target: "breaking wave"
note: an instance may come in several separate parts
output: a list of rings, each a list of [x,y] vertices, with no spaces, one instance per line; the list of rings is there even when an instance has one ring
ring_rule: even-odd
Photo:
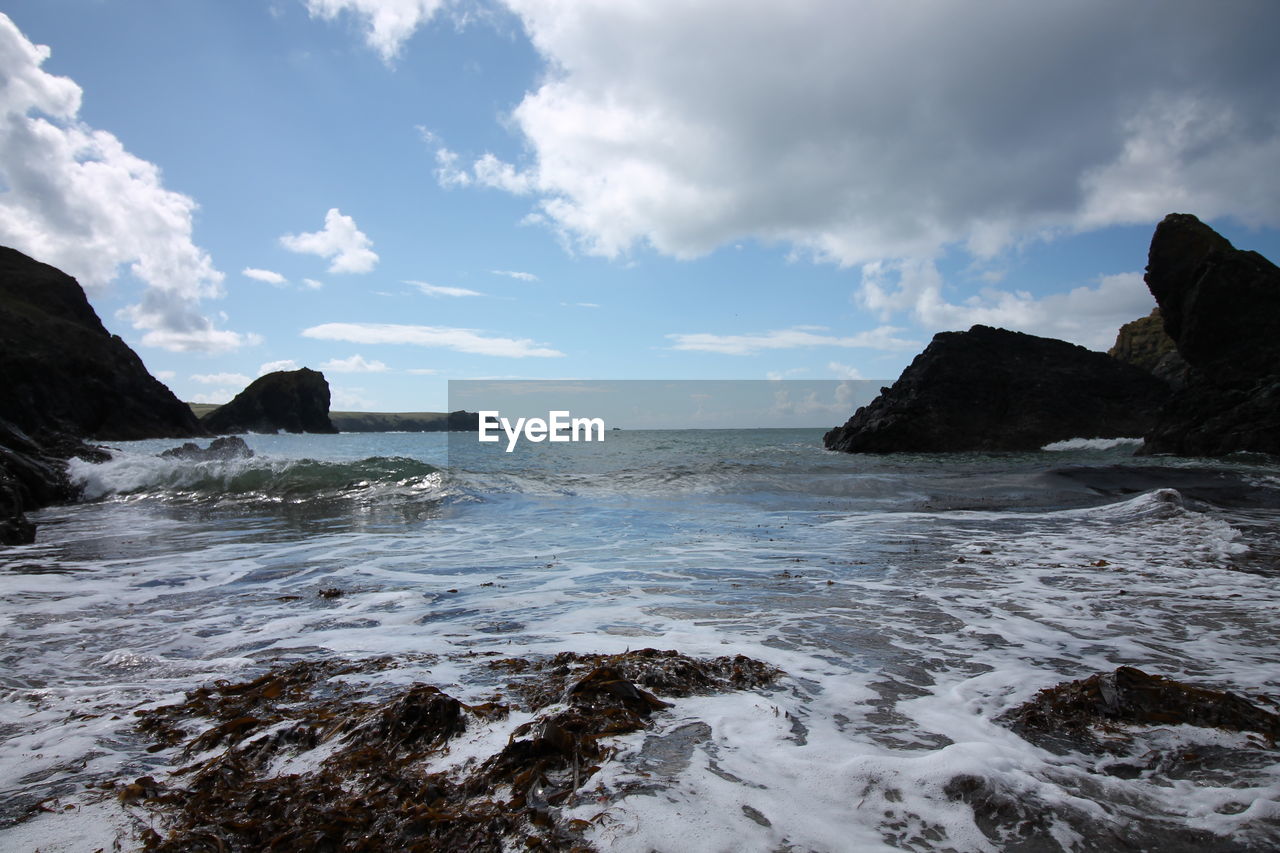
[[[351,461],[326,461],[259,456],[243,459],[192,462],[129,452],[117,452],[108,462],[96,464],[77,459],[70,461],[69,474],[82,491],[83,500],[134,499],[245,501],[288,503],[330,499],[365,499],[383,497],[438,497],[443,487],[443,470],[425,462],[405,457],[374,457]]]

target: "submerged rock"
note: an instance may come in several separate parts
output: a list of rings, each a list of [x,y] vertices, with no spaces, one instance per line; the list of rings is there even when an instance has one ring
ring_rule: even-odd
[[[158,455],[162,458],[173,458],[190,461],[221,461],[254,457],[254,452],[239,436],[225,436],[214,439],[207,447],[203,448],[193,442],[188,442],[178,447],[165,450]]]
[[[200,421],[208,431],[220,434],[249,432],[272,433],[283,431],[293,433],[337,433],[329,417],[330,395],[329,386],[322,373],[305,368],[293,371],[278,371],[261,376],[228,403],[206,414]]]
[[[1104,673],[1046,688],[1024,704],[1001,716],[1000,720],[1028,741],[1058,753],[1076,750],[1095,753],[1120,750],[1127,742],[1124,725],[1151,726],[1187,725],[1261,734],[1273,748],[1280,733],[1280,717],[1232,693],[1192,685],[1123,665],[1110,673]]]
[[[1190,367],[1187,383],[1165,405],[1154,428],[1147,434],[1143,453],[1214,456],[1245,450],[1280,455],[1280,268],[1256,252],[1240,250],[1191,214],[1170,214],[1158,225],[1151,243],[1145,281],[1159,304],[1165,329]]]
[[[1105,355],[1062,341],[978,325],[965,332],[940,332],[891,387],[882,389],[880,396],[856,412],[845,425],[829,431],[823,438],[827,449],[854,452],[1030,451],[1069,438],[1112,438],[1142,436],[1152,427],[1156,412],[1169,395],[1168,386],[1145,371]]]

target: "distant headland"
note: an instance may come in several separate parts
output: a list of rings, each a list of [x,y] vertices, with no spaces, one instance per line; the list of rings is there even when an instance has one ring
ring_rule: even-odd
[[[476,431],[478,415],[464,411],[450,412],[380,412],[330,411],[327,418],[336,432],[415,432]],[[220,408],[218,404],[187,403],[197,417],[202,419]]]

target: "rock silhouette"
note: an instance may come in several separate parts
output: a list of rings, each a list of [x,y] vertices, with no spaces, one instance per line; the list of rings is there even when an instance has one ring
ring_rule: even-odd
[[[1187,383],[1169,401],[1146,440],[1143,452],[1194,456],[1218,456],[1242,450],[1280,455],[1280,268],[1256,252],[1239,250],[1217,232],[1190,214],[1170,214],[1158,225],[1151,243],[1145,281],[1159,304],[1165,329],[1190,367]]]
[[[293,433],[337,433],[329,417],[330,389],[322,373],[305,368],[292,371],[278,371],[261,376],[228,403],[206,414],[200,421],[209,432],[220,434],[252,432],[271,433],[282,431]]]
[[[1140,437],[1153,426],[1157,410],[1170,393],[1167,385],[1147,372],[1104,354],[1062,341],[975,324],[968,332],[940,332],[891,387],[823,438],[827,449],[855,452],[1029,451],[1056,441],[1076,438]]]

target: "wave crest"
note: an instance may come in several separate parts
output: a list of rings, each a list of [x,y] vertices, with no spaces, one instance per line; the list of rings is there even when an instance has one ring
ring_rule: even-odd
[[[321,499],[360,499],[382,497],[436,497],[442,495],[443,471],[431,464],[404,457],[372,457],[355,461],[325,461],[257,456],[240,459],[195,462],[124,452],[101,464],[73,458],[69,465],[69,476],[80,487],[83,499],[93,501],[113,498],[183,500],[241,500],[292,503]]]

